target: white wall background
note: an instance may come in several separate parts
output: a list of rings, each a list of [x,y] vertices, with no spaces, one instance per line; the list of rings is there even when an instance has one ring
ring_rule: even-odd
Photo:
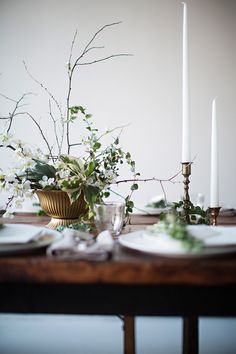
[[[73,86],[73,103],[84,105],[93,115],[97,125],[101,128],[110,127],[130,123],[123,133],[122,140],[123,147],[131,152],[143,177],[169,178],[180,169],[181,151],[181,90],[182,6],[180,0],[56,0],[0,0],[0,44],[1,48],[0,63],[0,92],[16,99],[26,92],[33,92],[39,94],[29,99],[27,109],[38,118],[45,129],[48,119],[48,106],[46,96],[29,77],[23,67],[22,60],[25,60],[31,73],[47,86],[62,104],[65,104],[67,85],[66,64],[74,31],[78,28],[78,41],[75,48],[76,55],[100,27],[111,22],[122,21],[119,26],[105,30],[98,39],[95,45],[106,45],[104,51],[100,50],[92,57],[97,59],[107,54],[122,53],[133,53],[132,57],[115,58],[109,61],[81,68],[76,74]],[[236,191],[234,187],[236,175],[234,153],[236,146],[235,138],[236,126],[236,66],[236,0],[188,0],[189,18],[191,111],[192,125],[192,154],[197,156],[192,170],[191,185],[191,193],[200,192],[206,194],[206,207],[209,199],[210,143],[211,117],[211,100],[218,95],[217,113],[220,121],[220,186],[221,204],[236,205]],[[26,119],[20,118],[14,123],[13,132],[32,143],[40,144],[38,135]],[[153,195],[161,193],[160,184],[151,182],[141,185],[134,198],[138,204],[143,204]],[[173,185],[168,183],[166,187],[168,198],[174,200],[179,199],[182,191],[182,184]],[[0,99],[0,113],[4,114],[9,112],[9,102]],[[9,157],[0,150],[2,165],[8,165]],[[74,137],[80,137],[80,127],[75,127]],[[123,193],[128,186],[120,186],[118,191]]]
[[[132,52],[132,57],[119,58],[92,66],[82,68],[75,77],[73,99],[74,103],[86,106],[100,128],[109,127],[130,123],[123,135],[123,147],[131,152],[143,177],[153,177],[168,178],[180,169],[181,149],[181,66],[182,6],[180,0],[24,0],[0,0],[0,92],[16,99],[26,92],[33,92],[39,94],[29,99],[27,109],[37,117],[45,128],[44,118],[48,119],[48,109],[46,97],[30,79],[23,68],[22,60],[26,61],[31,72],[53,92],[60,102],[64,105],[67,86],[65,65],[67,61],[73,35],[77,27],[79,44],[76,48],[76,54],[98,29],[105,24],[122,20],[122,25],[103,32],[96,44],[106,46],[104,54]],[[236,191],[235,187],[236,171],[234,155],[236,144],[235,140],[236,124],[236,66],[236,0],[186,0],[189,6],[190,72],[192,128],[192,151],[197,157],[194,163],[191,180],[191,193],[200,192],[206,194],[206,206],[209,200],[209,184],[211,101],[217,94],[218,98],[217,110],[220,122],[220,183],[222,204],[236,205]],[[60,333],[65,333],[67,323],[65,319],[59,321],[44,317],[42,325],[33,316],[28,319],[2,316],[0,324],[1,328],[0,345],[2,353],[36,352],[35,344],[39,343],[37,353],[66,352],[70,343],[74,343],[76,352],[98,352],[93,347],[89,347],[86,334],[90,333],[103,352],[111,352],[111,344],[117,354],[122,351],[121,342],[120,323],[116,329],[98,319],[78,322],[72,325],[60,342]],[[181,352],[180,324],[170,319],[153,320],[148,321],[148,327],[138,327],[138,353],[155,353],[159,350],[164,353]],[[235,353],[235,320],[225,322],[212,320],[211,324],[207,323],[207,329],[201,322],[201,353]],[[13,132],[32,143],[40,145],[39,137],[28,121],[19,118],[14,124]],[[161,193],[158,183],[148,183],[141,186],[135,197],[138,204],[145,203],[151,196]],[[183,186],[167,184],[166,189],[169,199],[177,200],[180,196]],[[0,114],[7,114],[10,109],[9,102],[0,99]],[[0,166],[7,166],[10,159],[0,150]],[[116,337],[116,344],[107,341],[107,333],[111,333],[110,339]],[[78,334],[82,337],[85,329],[84,342],[79,336],[78,345],[74,342]],[[74,131],[75,136],[80,136],[80,130],[78,126]],[[95,57],[101,57],[103,53],[99,51]],[[124,192],[124,187],[119,187],[119,191]]]

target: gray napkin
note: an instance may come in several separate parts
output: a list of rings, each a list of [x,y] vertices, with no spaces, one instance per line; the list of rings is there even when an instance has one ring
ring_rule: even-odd
[[[100,233],[95,239],[91,234],[67,228],[62,233],[63,236],[60,240],[52,244],[47,250],[47,256],[54,257],[62,259],[77,260],[88,260],[103,261],[109,258],[113,249],[114,241],[108,229]]]

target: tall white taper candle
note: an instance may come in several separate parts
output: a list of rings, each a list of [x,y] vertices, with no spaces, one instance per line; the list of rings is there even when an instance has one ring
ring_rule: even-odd
[[[188,45],[188,32],[187,9],[187,4],[182,1],[183,7],[183,46],[182,69],[182,162],[191,162],[190,136],[190,123],[189,100],[189,80]]]
[[[211,147],[211,175],[210,196],[210,207],[219,207],[219,178],[218,147],[218,123],[216,111],[216,98],[215,98],[212,103],[212,126]]]

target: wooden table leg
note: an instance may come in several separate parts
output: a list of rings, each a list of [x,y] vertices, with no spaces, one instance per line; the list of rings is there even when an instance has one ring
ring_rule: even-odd
[[[198,317],[196,316],[189,316],[183,318],[183,354],[198,354],[199,348],[198,321]]]
[[[135,318],[132,316],[124,316],[124,354],[135,354]]]

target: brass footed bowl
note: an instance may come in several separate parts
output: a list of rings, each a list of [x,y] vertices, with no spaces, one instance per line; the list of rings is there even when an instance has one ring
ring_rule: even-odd
[[[67,226],[74,223],[78,222],[81,215],[85,213],[86,209],[86,203],[84,200],[84,196],[82,192],[80,196],[75,202],[71,203],[69,198],[66,192],[59,190],[37,190],[36,193],[39,199],[41,207],[45,213],[51,217],[50,222],[46,225],[48,228],[55,229],[59,226]]]

